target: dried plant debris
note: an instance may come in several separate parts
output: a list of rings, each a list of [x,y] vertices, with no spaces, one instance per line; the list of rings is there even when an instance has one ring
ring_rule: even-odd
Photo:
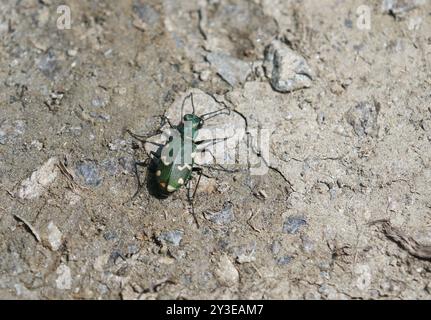
[[[41,238],[37,230],[24,218],[16,214],[14,214],[14,218],[18,221],[22,222],[25,226],[30,232],[38,242],[41,242]]]
[[[380,220],[372,223],[372,224],[381,223],[382,229],[385,235],[390,239],[396,243],[403,249],[413,256],[422,259],[431,260],[431,246],[418,243],[415,239],[407,235],[402,231],[397,228],[392,226],[390,222],[386,220]]]

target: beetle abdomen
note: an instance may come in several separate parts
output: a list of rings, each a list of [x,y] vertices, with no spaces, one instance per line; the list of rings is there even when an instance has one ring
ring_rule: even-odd
[[[183,149],[181,145],[177,150],[175,156],[168,157],[164,156],[171,147],[168,143],[163,149],[161,158],[155,174],[157,179],[158,186],[161,192],[166,195],[175,191],[179,189],[183,186],[190,180],[192,172],[193,166],[193,158],[191,163],[184,163],[182,157]],[[193,143],[192,151],[196,149],[196,147]]]

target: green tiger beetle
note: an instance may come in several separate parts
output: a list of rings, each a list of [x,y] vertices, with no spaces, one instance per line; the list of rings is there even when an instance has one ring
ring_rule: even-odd
[[[194,213],[193,201],[202,175],[202,168],[195,165],[195,157],[198,151],[202,152],[207,150],[200,147],[207,144],[211,145],[225,140],[228,138],[203,140],[197,141],[198,131],[203,128],[205,121],[221,114],[225,114],[230,115],[230,108],[222,101],[218,101],[213,95],[209,94],[217,103],[222,103],[225,107],[199,116],[195,114],[195,108],[193,100],[193,94],[191,93],[185,97],[182,103],[181,112],[181,122],[177,125],[172,125],[169,119],[165,116],[161,117],[170,125],[170,132],[168,141],[164,144],[153,143],[159,147],[157,152],[151,152],[152,160],[155,161],[153,170],[155,181],[153,184],[155,195],[160,198],[165,198],[185,185],[188,191],[187,195],[192,207],[192,211],[195,221],[199,227],[199,224]],[[162,133],[161,128],[154,133],[146,136],[137,135],[128,130],[129,134],[143,142],[150,142],[146,139]],[[193,172],[198,172],[199,176],[192,195],[190,186]],[[185,102],[189,98],[194,112],[183,115]],[[139,193],[142,186],[137,172],[136,165],[148,165],[144,162],[136,162],[135,165],[138,183],[138,189],[132,199]],[[224,171],[229,171],[221,166]],[[211,154],[214,159],[214,155]]]

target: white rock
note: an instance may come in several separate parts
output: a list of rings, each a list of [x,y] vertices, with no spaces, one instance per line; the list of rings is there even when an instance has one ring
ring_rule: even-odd
[[[264,66],[266,75],[269,79],[274,90],[281,92],[289,92],[303,88],[311,87],[312,76],[312,72],[305,59],[291,49],[285,44],[278,40],[274,40],[266,49]]]
[[[234,285],[238,283],[239,279],[239,273],[232,262],[227,255],[223,254],[220,258],[218,265],[217,263],[217,268],[215,271],[215,275],[221,285],[227,286],[229,287]]]
[[[43,240],[52,250],[57,251],[60,247],[62,244],[62,236],[63,236],[61,232],[55,224],[51,221],[50,221],[43,236]]]
[[[71,57],[75,57],[77,55],[78,51],[75,49],[70,49],[67,51],[67,55]]]
[[[70,268],[66,265],[62,264],[57,268],[56,273],[58,276],[56,280],[56,284],[57,288],[63,290],[67,290],[71,289],[72,285],[72,279],[71,272]]]
[[[211,71],[207,69],[205,70],[204,70],[200,73],[199,77],[201,81],[205,81],[204,82],[209,80],[211,76]]]
[[[95,260],[93,266],[96,271],[102,272],[104,271],[104,267],[107,262],[108,262],[109,258],[109,254],[103,254],[105,255],[98,256]]]
[[[252,255],[254,254],[240,254],[242,255],[238,255],[236,261],[241,264],[254,262],[257,259]]]
[[[54,182],[54,181],[58,175],[58,169],[55,165],[59,162],[56,157],[52,157],[39,168],[38,170],[33,172],[30,177],[21,182],[21,186],[16,195],[21,199],[33,199],[37,198],[42,195],[42,194],[50,184]]]

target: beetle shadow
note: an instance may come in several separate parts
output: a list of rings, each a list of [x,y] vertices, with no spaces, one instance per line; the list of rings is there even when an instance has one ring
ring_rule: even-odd
[[[147,168],[145,180],[146,187],[150,195],[155,197],[159,199],[165,199],[170,195],[162,191],[156,178],[156,174],[160,159],[161,153],[163,146],[159,146],[157,150],[154,153],[152,157],[150,157],[150,161]]]

